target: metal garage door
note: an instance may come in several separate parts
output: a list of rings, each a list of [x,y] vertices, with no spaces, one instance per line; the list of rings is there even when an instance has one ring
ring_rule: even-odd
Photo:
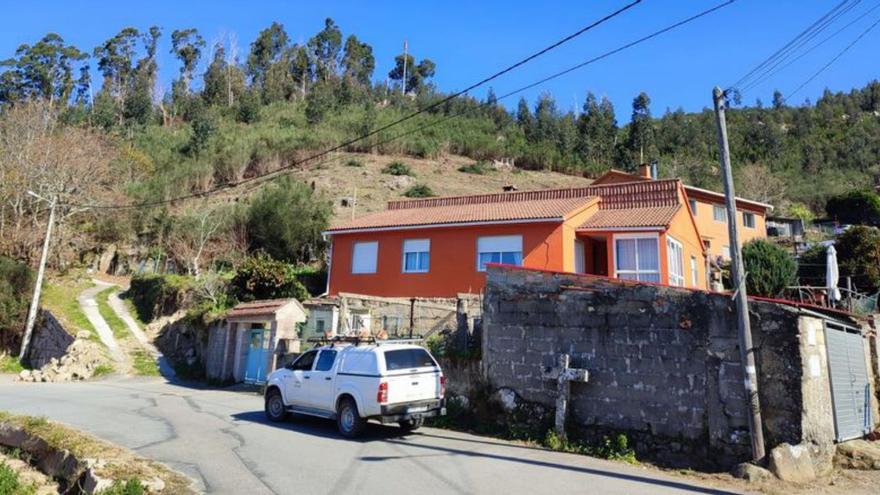
[[[825,331],[836,434],[836,441],[842,441],[861,437],[870,430],[866,425],[871,425],[868,398],[868,381],[863,339],[860,330],[826,322]]]

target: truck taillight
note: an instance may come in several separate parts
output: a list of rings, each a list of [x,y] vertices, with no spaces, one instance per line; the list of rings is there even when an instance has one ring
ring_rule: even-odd
[[[388,382],[381,382],[379,385],[377,395],[377,401],[379,404],[383,404],[387,403],[388,399]]]
[[[440,378],[440,398],[442,398],[445,396],[446,388],[446,380],[445,376],[441,375]]]

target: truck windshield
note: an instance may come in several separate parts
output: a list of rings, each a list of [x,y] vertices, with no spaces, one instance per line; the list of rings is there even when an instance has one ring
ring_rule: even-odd
[[[384,352],[387,371],[416,368],[431,367],[438,366],[428,352],[423,349],[416,348],[410,349],[389,350]]]

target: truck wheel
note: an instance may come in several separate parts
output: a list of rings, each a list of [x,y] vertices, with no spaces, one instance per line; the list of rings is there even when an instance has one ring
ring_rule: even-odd
[[[338,431],[344,436],[348,438],[354,438],[360,435],[365,428],[366,422],[359,414],[355,402],[350,398],[345,398],[341,400],[337,409],[337,423]]]
[[[412,431],[416,430],[421,427],[424,423],[424,418],[412,418],[414,419],[404,420],[399,422],[399,426],[406,431]]]
[[[266,394],[265,403],[265,413],[268,420],[274,422],[279,422],[285,420],[288,414],[284,405],[282,396],[279,390],[273,388]]]

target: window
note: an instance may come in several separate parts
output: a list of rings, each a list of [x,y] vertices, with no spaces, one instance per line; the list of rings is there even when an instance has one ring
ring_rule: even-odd
[[[713,205],[713,217],[716,222],[726,223],[727,219],[726,213],[724,207],[717,205]]]
[[[722,258],[726,259],[727,260],[731,259],[731,255],[730,246],[723,246],[722,249]]]
[[[750,228],[755,228],[755,218],[753,213],[748,212],[744,212],[742,213],[743,217],[743,223],[745,227]]]
[[[693,216],[697,216],[697,204],[696,200],[692,199],[689,199],[690,208]]]
[[[430,249],[430,241],[427,239],[419,240],[405,240],[403,244],[403,273],[425,273],[429,271]]]
[[[478,271],[485,271],[487,263],[500,263],[514,265],[522,265],[522,236],[516,235],[511,236],[504,236],[482,237],[478,238],[477,249],[478,247],[477,267]]]
[[[328,371],[332,369],[334,362],[336,357],[337,351],[333,350],[323,350],[320,354],[315,367],[315,371]]]
[[[651,282],[660,282],[658,243],[658,237],[615,237],[615,276],[621,279]]]
[[[378,242],[375,241],[371,242],[358,242],[354,244],[352,262],[352,274],[367,274],[376,273],[377,265]]]
[[[433,359],[428,352],[423,349],[417,348],[411,349],[403,349],[384,352],[386,366],[386,370],[391,371],[396,370],[429,367],[435,367],[437,366]]]
[[[710,240],[706,239],[702,239],[703,244],[705,249],[708,250],[712,245]]]
[[[698,287],[698,270],[697,259],[695,256],[691,256],[690,260],[691,276],[692,287]]]
[[[402,318],[399,316],[383,316],[383,328],[388,335],[398,335],[401,327]]]
[[[297,359],[290,365],[290,369],[294,371],[300,370],[301,371],[310,371],[317,355],[319,351],[313,350],[314,351],[309,351],[304,354]]]
[[[667,252],[669,276],[669,284],[675,286],[684,286],[685,284],[683,260],[683,251],[681,243],[672,238],[667,236]]]
[[[315,332],[322,335],[324,334],[326,326],[326,320],[322,319],[316,319],[315,322]]]

